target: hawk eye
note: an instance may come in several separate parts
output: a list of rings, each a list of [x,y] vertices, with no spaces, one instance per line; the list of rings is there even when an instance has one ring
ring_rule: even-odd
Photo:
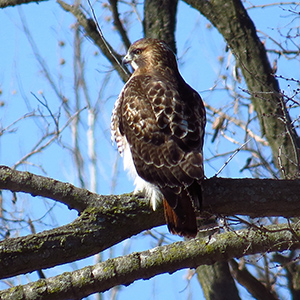
[[[133,51],[134,56],[135,55],[139,55],[142,51],[141,49],[136,49],[134,50]]]

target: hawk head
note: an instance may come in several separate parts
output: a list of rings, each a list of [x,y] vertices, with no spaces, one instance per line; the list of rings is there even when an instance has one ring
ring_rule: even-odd
[[[163,41],[155,39],[149,38],[144,38],[137,41],[130,46],[126,55],[123,60],[123,63],[126,64],[130,63],[136,74],[136,71],[143,72],[153,71],[153,69],[160,68],[168,67],[173,68],[177,70],[177,64],[175,55],[169,46]]]

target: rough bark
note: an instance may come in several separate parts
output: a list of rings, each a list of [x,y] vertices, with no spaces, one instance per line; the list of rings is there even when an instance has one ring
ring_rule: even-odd
[[[39,4],[39,2],[47,1],[49,0],[0,0],[0,8],[3,8],[13,6],[19,5],[26,4],[34,2],[34,3]]]
[[[17,238],[6,239],[0,243],[0,278],[5,278],[34,271],[38,268],[43,269],[78,260],[98,253],[144,230],[150,229],[151,224],[157,226],[164,224],[163,214],[161,210],[153,214],[147,202],[138,201],[124,195],[122,202],[118,196],[110,198],[106,208],[101,207],[88,209],[78,218],[73,222],[68,225],[39,233]]]
[[[176,22],[176,15],[178,0],[145,0],[144,5],[144,19],[143,23],[144,27],[144,36],[163,40],[168,43],[176,54],[175,30]]]
[[[228,300],[226,299],[235,300],[240,300],[239,294],[234,281],[231,275],[228,264],[227,262],[218,261],[215,264],[207,266],[208,265],[202,265],[196,268],[198,279],[202,287],[204,295],[206,299],[223,300]],[[211,279],[214,278],[214,280]]]
[[[42,279],[34,283],[16,287],[0,292],[0,298],[4,300],[9,299],[25,299],[29,300],[38,299],[79,299],[92,293],[105,291],[114,286],[122,284],[127,285],[138,279],[148,279],[156,275],[167,272],[172,273],[183,268],[193,268],[200,265],[209,264],[215,264],[214,268],[219,267],[215,263],[220,264],[220,262],[227,261],[234,257],[241,257],[245,255],[275,251],[283,251],[287,249],[299,248],[300,244],[299,240],[300,228],[294,225],[291,228],[286,225],[281,225],[277,226],[270,226],[265,229],[258,229],[254,228],[233,232],[227,232],[210,237],[199,239],[194,239],[184,242],[179,242],[145,251],[131,254],[113,259],[72,272],[67,272],[61,275],[47,279]],[[223,295],[228,295],[226,290],[223,290]],[[226,299],[224,298],[210,298],[213,299]],[[218,279],[214,282],[218,283]]]
[[[147,201],[141,197],[137,198],[131,195],[111,196],[99,196],[84,189],[70,188],[70,184],[61,182],[48,178],[14,170],[7,167],[0,167],[0,188],[18,192],[24,192],[39,196],[45,196],[69,205],[80,201],[81,195],[86,207],[79,218],[70,224],[51,230],[23,237],[7,239],[0,243],[0,274],[2,278],[33,271],[39,268],[46,268],[83,258],[99,252],[127,238],[144,230],[163,224],[164,220],[162,209],[153,212]],[[229,179],[213,178],[205,181],[203,194],[204,198],[203,209],[216,215],[227,216],[236,214],[243,215],[249,215],[253,217],[272,216],[280,216],[291,217],[300,214],[300,196],[298,192],[300,188],[300,180],[289,180]]]
[[[300,180],[250,179],[211,178],[203,181],[203,210],[218,215],[228,216],[237,215],[247,215],[253,218],[260,217],[282,216],[283,217],[295,217],[300,215]],[[88,208],[103,208],[111,209],[113,203],[117,201],[123,201],[126,203],[132,198],[131,194],[116,196],[101,196],[84,189],[78,188],[68,183],[61,182],[48,177],[40,176],[27,172],[17,171],[5,166],[0,166],[0,189],[9,190],[13,192],[23,192],[28,193],[34,196],[40,196],[49,198],[67,205],[71,209],[75,209],[80,213]],[[136,205],[141,206],[144,201],[142,197],[135,201],[141,200]]]
[[[0,168],[0,188],[17,192],[21,191],[37,195],[47,196],[52,199],[56,198],[68,204],[78,201],[83,194],[83,201],[87,204],[86,208],[74,222],[61,227],[39,233],[17,238],[6,239],[0,242],[0,277],[5,278],[28,272],[32,272],[38,268],[46,268],[84,258],[102,251],[129,237],[149,228],[164,224],[164,218],[161,208],[154,214],[148,202],[141,198],[136,198],[131,195],[113,196],[99,196],[84,189],[74,188],[69,184],[56,181],[52,179],[34,175],[27,172],[21,172],[5,168]],[[16,179],[19,174],[20,182]],[[40,187],[45,187],[46,192]]]

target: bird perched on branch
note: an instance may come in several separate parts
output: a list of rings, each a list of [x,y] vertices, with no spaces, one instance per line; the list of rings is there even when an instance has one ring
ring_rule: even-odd
[[[149,38],[136,41],[131,45],[123,61],[125,64],[130,63],[134,71],[122,90],[114,106],[111,125],[112,137],[116,142],[119,151],[124,158],[124,166],[133,177],[136,187],[135,191],[141,190],[145,192],[154,210],[159,202],[163,202],[166,221],[170,232],[179,235],[193,237],[197,234],[197,223],[196,216],[201,207],[201,182],[204,178],[203,161],[203,140],[206,121],[206,115],[204,106],[199,94],[186,83],[179,73],[175,55],[165,42]]]

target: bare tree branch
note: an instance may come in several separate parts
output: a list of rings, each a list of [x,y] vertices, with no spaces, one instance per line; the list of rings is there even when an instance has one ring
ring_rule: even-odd
[[[33,173],[17,171],[5,166],[0,166],[0,189],[7,189],[14,192],[23,192],[28,193],[34,196],[40,196],[49,198],[67,205],[69,209],[75,209],[79,212],[81,212],[89,206],[92,202],[97,201],[98,197],[100,197],[95,194],[93,194],[87,190],[78,188],[68,183],[60,182],[51,178],[49,178],[32,174]]]
[[[299,226],[293,225],[293,233],[287,225],[281,225],[277,226],[270,226],[265,230],[249,229],[233,232],[229,232],[202,239],[195,239],[185,242],[178,242],[165,246],[157,247],[153,249],[141,252],[137,252],[124,256],[111,259],[93,266],[89,266],[77,271],[71,272],[67,272],[61,275],[47,279],[42,279],[36,282],[17,287],[0,292],[1,299],[57,299],[81,299],[84,297],[96,292],[103,292],[114,286],[122,284],[126,286],[139,279],[148,279],[156,275],[167,272],[172,273],[180,269],[187,268],[194,268],[200,265],[208,264],[208,265],[251,254],[276,251],[283,251],[289,249],[300,248],[300,242],[299,240],[300,230]]]
[[[263,179],[236,179],[214,178],[203,181],[203,210],[210,211],[214,214],[228,215],[247,215],[251,217],[278,216],[288,217],[300,215],[300,197],[299,190],[300,180],[285,180]]]
[[[154,212],[146,201],[134,198],[129,195],[123,195],[122,198],[115,196],[99,197],[93,208],[91,207],[85,211],[73,222],[67,225],[57,228],[39,233],[17,238],[6,239],[0,242],[0,278],[5,278],[29,272],[35,271],[37,268],[42,269],[77,260],[96,254],[144,230],[164,224],[164,218],[161,208]]]
[[[130,47],[131,43],[129,39],[126,31],[119,17],[118,4],[118,0],[109,0],[110,5],[113,16],[113,23],[120,34],[121,37],[124,44],[127,49]]]
[[[258,300],[277,300],[279,299],[275,296],[258,280],[244,267],[240,268],[240,267],[237,262],[233,259],[232,258],[229,262],[230,267],[231,267],[234,278],[250,292],[253,297]]]
[[[10,190],[14,192],[24,192],[45,197],[59,201],[81,212],[85,209],[81,216],[72,223],[55,229],[24,237],[7,239],[0,243],[0,274],[2,278],[36,270],[36,266],[44,268],[86,257],[99,252],[131,236],[147,229],[164,224],[162,209],[153,212],[148,202],[141,198],[136,198],[129,194],[118,196],[101,196],[84,189],[77,188],[68,183],[63,183],[46,177],[34,175],[28,172],[19,172],[3,166],[0,169],[0,188]],[[203,210],[217,215],[228,216],[237,214],[242,215],[249,215],[253,217],[272,216],[278,216],[291,217],[300,215],[300,180],[294,180],[226,179],[212,178],[203,182]]]
[[[259,217],[274,216],[291,217],[300,215],[300,180],[251,179],[210,178],[203,182],[203,210],[218,215],[247,215],[251,217]],[[89,207],[95,207],[103,197],[108,201],[113,200],[115,196],[101,196],[90,192],[88,190],[75,187],[68,183],[63,183],[54,179],[36,175],[28,172],[24,172],[13,170],[5,166],[0,166],[0,189],[6,189],[15,192],[25,192],[37,196],[43,196],[58,201],[67,205],[70,209],[74,208],[80,212]]]
[[[39,2],[45,1],[49,1],[47,0],[0,0],[0,8],[4,8],[6,7],[19,5],[23,4],[27,4],[33,2],[39,4]]]
[[[259,143],[260,143],[265,146],[268,146],[268,142],[267,141],[256,134],[248,128],[246,122],[243,121],[239,119],[237,119],[223,112],[222,113],[222,109],[217,109],[207,103],[205,103],[205,108],[220,116],[220,118],[228,120],[229,122],[233,122],[233,123],[247,132],[247,133],[250,137],[254,139]]]
[[[211,1],[205,1],[185,0],[186,3],[192,6],[202,14],[215,26],[225,39],[240,66],[251,96],[251,100],[257,113],[260,123],[262,132],[266,137],[273,153],[273,160],[279,170],[281,169],[278,159],[279,154],[278,150],[282,148],[281,159],[282,165],[286,174],[291,178],[297,177],[300,166],[296,164],[295,157],[298,158],[298,153],[300,146],[300,140],[294,128],[292,133],[293,138],[287,133],[288,129],[286,125],[292,121],[285,107],[282,108],[281,100],[283,96],[280,91],[278,82],[273,75],[272,69],[266,53],[266,49],[257,35],[256,29],[252,21],[240,0],[231,0],[226,2],[221,0]]]

